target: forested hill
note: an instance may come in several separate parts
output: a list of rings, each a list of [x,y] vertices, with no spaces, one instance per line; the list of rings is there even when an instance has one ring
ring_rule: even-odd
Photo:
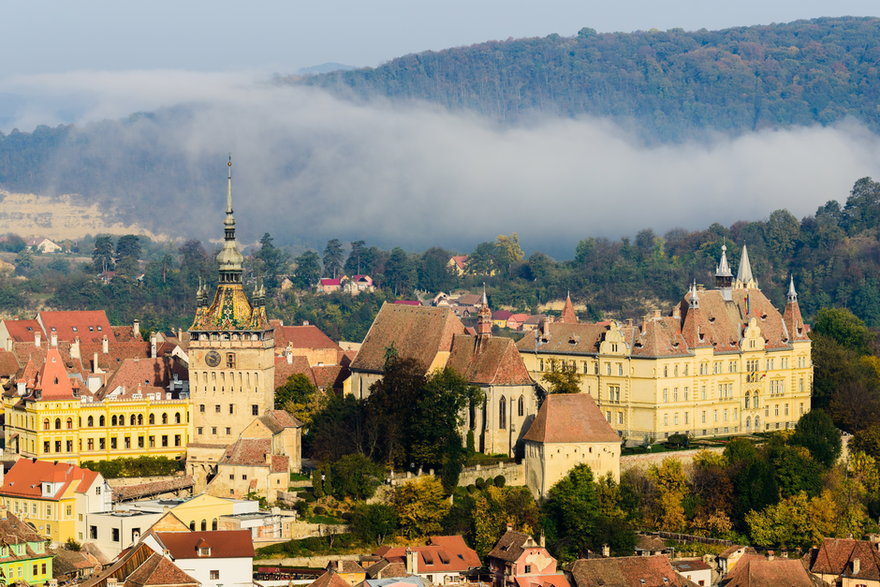
[[[438,102],[446,107],[471,109],[500,120],[513,121],[536,111],[571,116],[586,114],[636,122],[650,138],[671,140],[693,136],[704,129],[734,132],[791,125],[829,124],[849,115],[865,122],[875,131],[880,130],[880,111],[876,107],[880,93],[880,18],[842,17],[712,31],[686,32],[680,29],[600,34],[585,27],[574,37],[557,36],[489,42],[466,47],[408,55],[373,69],[336,72],[290,80],[296,83],[313,84],[362,97],[373,95]]]

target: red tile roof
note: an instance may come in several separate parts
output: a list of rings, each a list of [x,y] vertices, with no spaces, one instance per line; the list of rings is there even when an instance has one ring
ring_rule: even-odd
[[[506,310],[497,310],[492,313],[492,319],[500,321],[503,320],[505,321],[510,318],[513,314],[513,312]]]
[[[574,394],[551,394],[546,397],[529,429],[523,437],[524,440],[547,443],[619,442],[620,438],[604,417],[589,394],[576,393]]]
[[[144,389],[149,387],[167,389],[176,374],[178,379],[183,381],[188,379],[188,370],[171,357],[153,358],[124,358],[106,382],[103,392],[98,394],[101,398],[121,387],[125,388],[126,395],[136,392],[140,388]]]
[[[468,382],[480,385],[532,385],[533,383],[513,340],[505,337],[491,337],[481,339],[477,336],[465,335],[456,335],[453,339],[452,349],[447,365],[467,379]]]
[[[274,335],[275,337],[276,351],[283,351],[289,344],[294,349],[333,349],[341,352],[340,347],[322,331],[314,325],[288,326],[282,326],[279,324],[275,329]]]
[[[100,343],[105,335],[111,343],[117,341],[105,312],[101,310],[90,311],[78,310],[76,311],[43,311],[38,313],[37,318],[44,327],[46,335],[50,337],[53,332],[57,334],[59,341],[71,342],[78,336],[84,342],[88,341]]]
[[[419,554],[417,573],[446,572],[464,572],[470,569],[479,568],[481,564],[476,552],[468,547],[461,536],[431,536],[426,546],[400,547],[392,547],[384,546],[373,553],[393,563],[405,563],[407,548]]]
[[[8,376],[10,377],[16,374],[20,368],[18,361],[15,354],[9,351],[4,350],[0,350],[0,377]]]
[[[16,342],[34,342],[34,337],[35,333],[39,333],[43,341],[47,340],[46,334],[43,330],[38,321],[34,319],[24,319],[20,320],[3,320],[11,339]]]
[[[126,578],[124,587],[158,586],[182,586],[199,585],[198,581],[178,567],[172,562],[160,554],[154,552]]]
[[[571,567],[571,573],[576,587],[592,587],[598,585],[612,586],[679,587],[689,587],[697,585],[679,575],[672,567],[668,558],[662,556],[639,556],[587,559],[581,559],[574,562]]]
[[[320,286],[341,286],[341,280],[337,278],[320,278]]]
[[[276,356],[275,361],[275,388],[283,386],[291,375],[298,374],[304,374],[314,385],[318,386],[314,373],[309,364],[307,357],[300,355],[293,355],[289,362],[286,356]]]
[[[225,531],[159,532],[155,533],[156,538],[169,552],[174,559],[221,558],[252,558],[254,554],[253,542],[250,530],[227,530]],[[210,548],[210,554],[201,556],[197,552],[196,545],[201,541]]]
[[[339,575],[336,571],[329,571],[329,569],[306,587],[352,587],[352,585],[341,577]]]
[[[269,410],[259,417],[259,418],[273,434],[279,433],[288,428],[300,428],[304,424],[285,410]]]
[[[838,538],[825,538],[818,548],[814,548],[803,557],[811,573],[862,578],[873,581],[880,581],[880,549],[877,542],[861,540]],[[853,562],[856,558],[860,561],[860,570],[857,575],[853,575]]]
[[[542,575],[518,576],[514,579],[518,587],[570,587],[569,582],[563,574],[557,574],[553,575]]]
[[[57,500],[61,498],[71,484],[75,484],[75,491],[82,492],[90,488],[99,475],[92,471],[71,464],[29,459],[19,459],[4,477],[4,483],[0,490],[0,495],[33,499]],[[55,493],[44,497],[42,493],[42,481],[61,484]]]
[[[69,376],[66,370],[61,356],[57,348],[50,348],[47,352],[45,361],[39,374],[35,388],[40,393],[39,397],[44,400],[73,399],[73,390]]]
[[[721,581],[727,587],[769,587],[773,586],[800,587],[813,587],[817,584],[822,584],[812,580],[805,567],[803,561],[796,559],[777,559],[769,560],[760,554],[745,554],[733,567]]]
[[[224,455],[219,461],[218,465],[234,465],[257,466],[268,467],[275,464],[269,462],[266,458],[272,455],[272,442],[271,438],[241,438],[232,445],[228,447]]]
[[[577,323],[578,321],[576,314],[574,310],[573,305],[571,298],[569,293],[566,298],[560,319],[561,322],[570,324]]]
[[[488,557],[498,559],[509,562],[514,562],[522,556],[526,545],[535,545],[533,538],[527,534],[511,530],[507,530],[488,554]]]

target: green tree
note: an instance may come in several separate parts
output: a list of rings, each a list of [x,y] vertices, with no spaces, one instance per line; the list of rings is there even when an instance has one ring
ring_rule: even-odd
[[[435,477],[422,477],[414,481],[401,484],[392,493],[391,504],[396,510],[401,531],[408,539],[438,533],[442,528],[442,522],[450,509],[450,505],[446,497],[442,484]]]
[[[291,375],[283,385],[276,389],[274,397],[275,409],[284,409],[300,420],[306,427],[310,425],[315,415],[326,406],[326,395],[319,390],[305,374],[296,373]]]
[[[387,537],[391,536],[398,527],[398,519],[396,510],[390,505],[378,503],[374,504],[363,503],[356,506],[353,511],[350,526],[351,532],[362,541],[379,545],[383,543]]]
[[[406,295],[411,291],[416,282],[417,275],[415,266],[405,251],[399,247],[395,247],[391,252],[389,257],[386,263],[383,278],[383,287],[387,287],[396,295]]]
[[[341,274],[344,258],[344,252],[342,244],[339,239],[332,239],[327,242],[323,256],[323,262],[324,270],[330,277],[335,278]]]
[[[360,240],[350,242],[351,249],[344,266],[344,271],[349,275],[356,275],[363,274],[362,270],[368,266],[366,252],[365,241]]]
[[[321,269],[319,257],[315,251],[307,250],[297,257],[294,262],[296,266],[292,280],[295,286],[302,290],[308,290],[314,288],[317,284],[321,275]]]
[[[762,547],[776,547],[786,549],[803,549],[819,543],[823,538],[833,533],[838,510],[829,492],[819,497],[810,498],[803,492],[786,498],[774,505],[768,506],[760,511],[750,511],[745,516],[750,535],[755,544]]]
[[[260,240],[261,247],[254,256],[259,262],[261,276],[265,281],[266,288],[271,292],[277,289],[280,284],[280,278],[287,273],[290,256],[287,252],[279,248],[274,245],[274,240],[269,233],[265,233]]]
[[[332,495],[338,499],[350,497],[356,500],[366,500],[372,497],[379,486],[385,479],[387,472],[385,468],[375,463],[361,453],[352,453],[343,457],[331,464],[330,468],[333,478],[333,488]]]
[[[576,366],[572,364],[561,363],[555,361],[551,363],[551,371],[543,373],[542,382],[546,384],[547,392],[552,394],[559,393],[580,393],[581,374],[577,372]]]
[[[821,410],[812,410],[801,417],[796,426],[795,430],[790,443],[805,447],[816,461],[826,468],[830,468],[835,463],[841,452],[841,435],[828,414]]]
[[[112,237],[105,235],[96,238],[94,248],[92,255],[93,265],[96,272],[101,273],[113,269],[114,247]]]
[[[543,508],[548,539],[554,546],[560,560],[570,560],[576,558],[583,558],[594,545],[592,539],[596,529],[596,524],[599,513],[599,501],[592,471],[589,466],[582,464],[576,466],[554,486],[550,490]]]
[[[842,346],[861,354],[867,354],[874,337],[863,322],[849,310],[845,308],[821,308],[816,314],[813,325],[814,331],[818,333],[829,337]]]

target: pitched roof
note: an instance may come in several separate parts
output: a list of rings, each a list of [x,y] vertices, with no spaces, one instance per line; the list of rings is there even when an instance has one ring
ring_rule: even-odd
[[[250,530],[226,530],[220,531],[164,532],[155,533],[156,538],[169,552],[174,559],[219,558],[252,558],[254,554],[253,542]],[[207,545],[210,549],[210,554],[199,556],[197,552],[197,543],[203,548]]]
[[[123,359],[107,381],[103,391],[99,394],[99,398],[103,398],[109,393],[121,388],[128,394],[136,392],[139,387],[150,387],[167,388],[176,374],[178,380],[188,380],[188,370],[171,357],[163,357],[159,358],[129,358]]]
[[[289,362],[287,356],[275,356],[275,373],[274,377],[276,389],[286,383],[290,376],[297,374],[304,374],[313,384],[317,386],[315,375],[309,364],[308,358],[302,355],[291,355]]]
[[[0,540],[4,544],[8,545],[13,544],[23,544],[29,542],[40,542],[48,540],[33,529],[30,524],[26,523],[16,516],[7,510],[4,517],[0,517]],[[9,551],[9,556],[14,556],[13,552]]]
[[[74,311],[42,311],[38,313],[37,318],[43,326],[47,337],[56,332],[59,341],[71,342],[78,336],[83,342],[87,341],[100,343],[105,335],[111,343],[115,342],[116,338],[105,312],[101,310],[76,310]]]
[[[560,321],[564,323],[577,323],[578,319],[574,310],[573,305],[570,295],[571,294],[567,294],[563,309],[561,314]]]
[[[492,319],[500,321],[505,320],[506,321],[509,317],[513,315],[513,312],[506,310],[497,310],[492,313]]]
[[[58,349],[53,347],[49,349],[46,354],[46,358],[38,377],[35,388],[40,391],[40,398],[44,400],[69,399],[73,399],[73,388],[71,384],[70,378],[65,368],[64,363]]]
[[[581,559],[574,562],[571,567],[571,573],[576,587],[590,587],[598,585],[609,587],[649,586],[654,587],[689,587],[697,585],[684,578],[674,571],[667,556],[639,556],[587,559]]]
[[[0,350],[0,377],[5,376],[11,376],[16,374],[20,367],[15,354],[9,351],[4,350]]]
[[[223,465],[227,465],[268,466],[267,457],[272,454],[272,442],[271,438],[241,438],[233,444],[228,447],[224,455],[220,460],[218,464]]]
[[[880,549],[877,543],[871,541],[839,538],[825,538],[819,546],[811,550],[805,557],[810,571],[817,574],[826,574],[838,576],[845,574],[852,577],[853,559],[860,559],[860,570],[856,577],[880,582]]]
[[[34,342],[35,333],[40,333],[42,339],[46,341],[46,335],[39,323],[36,319],[23,319],[19,320],[9,319],[3,321],[6,327],[10,337],[15,342]]]
[[[787,587],[813,587],[824,583],[813,580],[808,573],[803,562],[798,559],[776,559],[770,560],[759,554],[745,554],[722,579],[721,583],[727,587],[767,587],[783,585]]]
[[[285,410],[269,410],[259,417],[259,418],[273,434],[277,434],[287,428],[300,428],[304,424]]]
[[[0,495],[38,499],[57,500],[62,496],[70,485],[74,483],[75,491],[84,491],[92,485],[98,477],[97,473],[72,464],[23,458],[18,460],[4,477],[4,483],[0,490]],[[54,494],[44,497],[42,493],[42,481],[61,484]]]
[[[511,562],[518,560],[524,551],[524,546],[528,544],[534,544],[534,540],[529,535],[519,532],[511,530],[507,530],[488,554],[489,557]]]
[[[423,546],[401,547],[392,547],[384,546],[374,553],[393,563],[405,563],[407,548],[418,554],[418,573],[445,572],[464,572],[470,569],[481,567],[481,563],[475,551],[467,546],[461,536],[431,536],[427,545]]]
[[[426,371],[439,351],[450,351],[454,334],[464,334],[464,326],[449,307],[436,307],[412,306],[384,303],[376,317],[356,357],[350,366],[352,370],[383,372],[387,349],[393,346],[401,359],[413,359]]]
[[[276,349],[280,351],[290,345],[295,349],[328,349],[341,350],[338,344],[317,327],[313,325],[287,326],[281,326],[280,324],[275,327],[274,335],[275,339]],[[269,321],[275,325],[278,321]]]
[[[450,355],[447,365],[465,378],[470,383],[486,385],[532,385],[533,382],[512,339],[504,337],[495,337],[483,338],[463,334],[454,336]]]
[[[157,553],[153,553],[125,579],[125,587],[156,586],[198,585],[198,581],[189,575],[165,557]]]
[[[546,443],[620,442],[620,438],[603,416],[589,394],[576,393],[574,394],[550,394],[546,397],[529,429],[523,437],[524,440]]]
[[[337,572],[328,570],[320,576],[314,581],[307,586],[309,587],[352,587],[351,584],[341,577]]]

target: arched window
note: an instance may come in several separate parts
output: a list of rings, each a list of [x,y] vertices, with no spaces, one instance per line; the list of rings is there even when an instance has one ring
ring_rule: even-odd
[[[148,419],[148,424],[151,425],[155,424],[155,418],[154,414],[149,414]]]
[[[201,522],[200,526],[200,530],[202,531],[206,531],[207,529],[207,522],[204,518]]]
[[[114,414],[111,418],[111,426],[115,427],[116,425],[117,427],[117,416],[115,415]]]
[[[94,425],[94,420],[93,416],[89,415],[87,419],[87,426],[89,427],[93,427]]]
[[[130,417],[130,426],[135,426],[137,420],[136,415],[132,414]]]
[[[749,409],[750,407],[750,392],[747,391],[745,395],[745,409]]]
[[[180,424],[181,422],[181,416],[179,412],[176,412],[174,415],[175,420],[175,424]]]
[[[755,430],[759,431],[760,429],[760,420],[759,416],[756,416],[755,419],[754,423],[755,425]]]
[[[518,416],[521,417],[524,415],[524,399],[521,395],[518,400]]]
[[[66,421],[66,429],[72,429],[73,427],[73,422],[72,418],[68,417]]]
[[[46,430],[50,430],[50,421],[48,418],[43,420],[43,429]]]
[[[507,424],[506,403],[506,398],[503,396],[501,396],[499,406],[499,429],[505,429]]]
[[[191,521],[189,525],[191,531],[195,531],[196,529],[195,521]]]
[[[747,430],[750,429],[751,425],[751,417],[747,417],[746,422],[746,428]]]
[[[55,428],[56,430],[60,430],[61,428],[61,420],[60,418],[56,418],[55,421]]]
[[[754,394],[754,408],[757,409],[759,408],[759,395],[757,391],[755,391]],[[756,426],[757,428],[757,424],[756,422]]]
[[[212,530],[214,531],[218,530],[218,519],[216,518],[215,517],[212,521]]]
[[[143,423],[143,416],[142,414],[138,414],[137,417],[137,423],[138,425],[142,425]]]
[[[105,425],[105,416],[101,415],[99,418],[99,427],[104,427]]]
[[[161,418],[161,422],[163,425],[168,423],[168,414],[163,412]]]

